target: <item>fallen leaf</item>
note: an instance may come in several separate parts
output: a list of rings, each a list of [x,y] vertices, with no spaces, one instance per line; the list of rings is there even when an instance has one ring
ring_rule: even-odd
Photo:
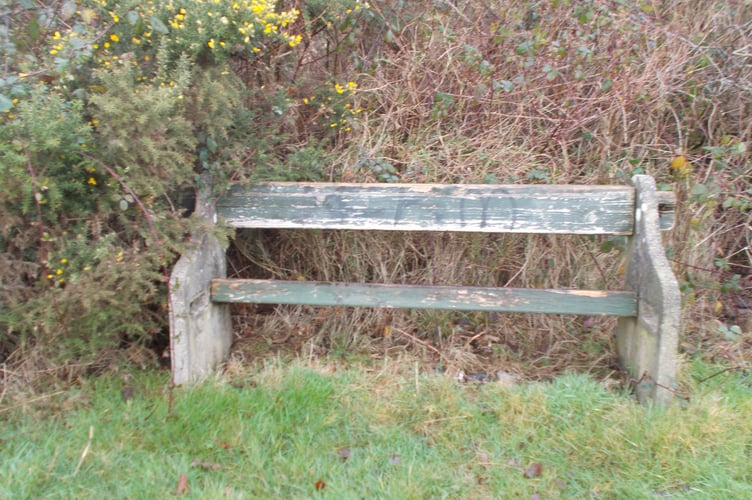
[[[205,462],[198,459],[194,459],[190,465],[193,468],[200,468],[204,470],[211,471],[221,470],[221,465],[215,463]]]
[[[189,489],[187,476],[185,474],[181,474],[178,480],[176,491],[175,490],[175,495],[183,495],[189,493]]]
[[[555,486],[561,490],[566,490],[568,487],[567,483],[563,480],[561,478],[557,478],[554,482]]]
[[[126,402],[130,400],[134,397],[135,393],[135,391],[134,387],[130,386],[124,386],[122,390],[122,396],[123,398]]]
[[[338,449],[338,454],[342,461],[347,461],[348,457],[349,459],[351,455],[351,451],[349,448],[346,447]]]
[[[533,463],[526,467],[523,472],[525,477],[530,479],[539,477],[542,473],[542,465],[539,463]]]
[[[315,487],[316,491],[320,491],[324,489],[326,487],[326,483],[322,480],[317,480],[315,484]]]
[[[594,327],[596,323],[596,318],[593,316],[589,316],[585,317],[582,323],[583,328],[588,329],[590,329]]]
[[[392,455],[389,460],[389,463],[392,465],[398,465],[401,461],[401,459],[399,455]]]

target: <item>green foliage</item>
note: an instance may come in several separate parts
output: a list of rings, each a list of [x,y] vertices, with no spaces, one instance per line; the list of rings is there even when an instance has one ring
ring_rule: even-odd
[[[0,2],[0,114],[0,264],[7,270],[0,279],[0,353],[6,354],[18,346],[48,345],[64,358],[91,358],[101,347],[127,340],[150,341],[166,329],[166,277],[168,268],[184,244],[194,222],[184,218],[183,194],[196,188],[201,173],[210,172],[219,189],[228,182],[247,179],[324,180],[332,175],[325,156],[326,146],[350,129],[357,113],[351,101],[357,87],[355,82],[315,84],[313,93],[294,100],[289,91],[301,62],[294,54],[313,42],[324,19],[322,36],[332,36],[330,22],[337,21],[335,44],[358,25],[353,21],[368,7],[356,1],[322,5],[315,19],[301,25],[300,12],[269,0],[190,0],[177,4],[170,0],[67,0],[11,3]],[[305,145],[299,146],[301,113],[311,119],[305,130]]]

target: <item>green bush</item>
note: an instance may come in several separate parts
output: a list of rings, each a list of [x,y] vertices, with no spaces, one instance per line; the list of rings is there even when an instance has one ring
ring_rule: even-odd
[[[348,102],[357,84],[324,79],[310,86],[314,94],[297,98],[289,91],[304,79],[295,73],[303,66],[303,54],[319,37],[342,38],[358,24],[352,21],[367,6],[347,0],[306,10],[305,14],[271,0],[85,0],[0,2],[0,151],[0,266],[0,356],[22,347],[47,346],[62,359],[92,359],[102,348],[126,341],[151,342],[166,331],[166,286],[169,268],[183,248],[196,222],[184,216],[202,173],[209,171],[219,189],[229,181],[258,178],[323,180],[328,177],[324,150],[357,113]],[[301,128],[303,109],[313,121]],[[315,110],[307,99],[319,95]]]

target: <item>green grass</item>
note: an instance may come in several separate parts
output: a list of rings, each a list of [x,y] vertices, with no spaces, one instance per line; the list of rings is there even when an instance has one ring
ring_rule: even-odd
[[[752,498],[752,380],[741,373],[728,372],[695,387],[691,402],[666,409],[640,407],[628,395],[611,393],[585,375],[566,375],[550,383],[503,387],[495,384],[461,385],[442,375],[407,376],[356,368],[331,373],[312,367],[297,364],[261,369],[244,385],[217,378],[196,388],[175,390],[174,409],[168,413],[165,372],[145,372],[132,381],[136,396],[127,403],[122,399],[120,379],[112,377],[87,380],[80,388],[62,395],[62,408],[45,412],[6,407],[2,412],[0,498],[161,498],[175,493],[180,475],[187,476],[190,498],[529,498],[536,493],[543,498],[642,498],[668,496],[679,498]],[[715,368],[698,364],[691,369],[700,379]],[[542,465],[538,475],[531,465]]]

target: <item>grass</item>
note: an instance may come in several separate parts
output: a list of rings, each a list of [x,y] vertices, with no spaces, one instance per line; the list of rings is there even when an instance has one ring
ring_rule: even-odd
[[[95,366],[57,360],[58,342],[4,359],[0,404],[0,498],[53,497],[164,497],[177,492],[179,478],[185,474],[190,497],[473,498],[540,498],[752,497],[752,381],[743,371],[723,372],[709,361],[692,363],[685,385],[691,401],[665,410],[641,407],[625,394],[611,392],[586,375],[565,374],[548,383],[463,385],[423,368],[416,377],[412,363],[388,362],[374,370],[364,366],[332,371],[324,356],[356,352],[422,356],[451,370],[481,370],[493,365],[545,381],[570,369],[602,376],[612,370],[611,323],[590,318],[519,315],[462,315],[313,309],[298,307],[263,315],[253,309],[235,311],[240,350],[251,364],[285,343],[311,361],[269,365],[247,376],[247,368],[199,387],[174,391],[174,408],[168,413],[167,374],[141,371],[131,382],[136,397],[124,403],[120,377],[83,378],[75,389],[64,387],[83,373],[118,364],[100,355]],[[324,132],[310,124],[330,112],[292,103],[279,132],[294,151],[299,144],[313,144],[313,170],[305,173],[305,152],[283,164],[304,177],[363,182],[382,181],[386,164],[401,182],[463,182],[623,184],[636,172],[647,172],[678,194],[677,226],[665,239],[684,297],[682,348],[700,358],[748,367],[752,345],[741,311],[749,309],[750,212],[750,8],[748,2],[702,0],[695,2],[519,2],[468,0],[456,9],[451,2],[373,2],[373,13],[343,36],[315,39],[296,69],[260,66],[248,83],[254,109],[275,109],[278,89],[305,88],[305,83],[358,81],[353,107],[364,109],[351,128],[332,141],[327,121]],[[283,232],[274,236],[238,234],[231,252],[237,274],[251,277],[499,286],[618,288],[621,280],[619,251],[606,249],[608,241],[564,237],[420,235]],[[737,340],[725,338],[718,327],[738,324],[746,332]],[[684,156],[693,168],[683,172],[672,165]],[[273,93],[253,92],[262,81]]]
[[[185,475],[190,498],[445,498],[587,498],[644,498],[648,497],[749,498],[752,493],[752,420],[752,381],[747,373],[727,372],[695,386],[692,401],[663,410],[638,406],[628,395],[613,393],[586,375],[568,374],[550,383],[532,383],[513,386],[460,384],[445,375],[413,372],[406,362],[388,361],[377,370],[361,366],[339,371],[335,367],[299,362],[288,364],[272,363],[250,375],[217,378],[195,388],[175,389],[173,410],[168,411],[167,373],[143,371],[128,382],[136,395],[124,402],[121,378],[110,376],[82,381],[80,387],[53,395],[59,405],[52,411],[30,406],[3,408],[0,498],[69,497],[155,498],[176,493],[180,476]],[[691,371],[700,379],[718,368],[697,362]]]

